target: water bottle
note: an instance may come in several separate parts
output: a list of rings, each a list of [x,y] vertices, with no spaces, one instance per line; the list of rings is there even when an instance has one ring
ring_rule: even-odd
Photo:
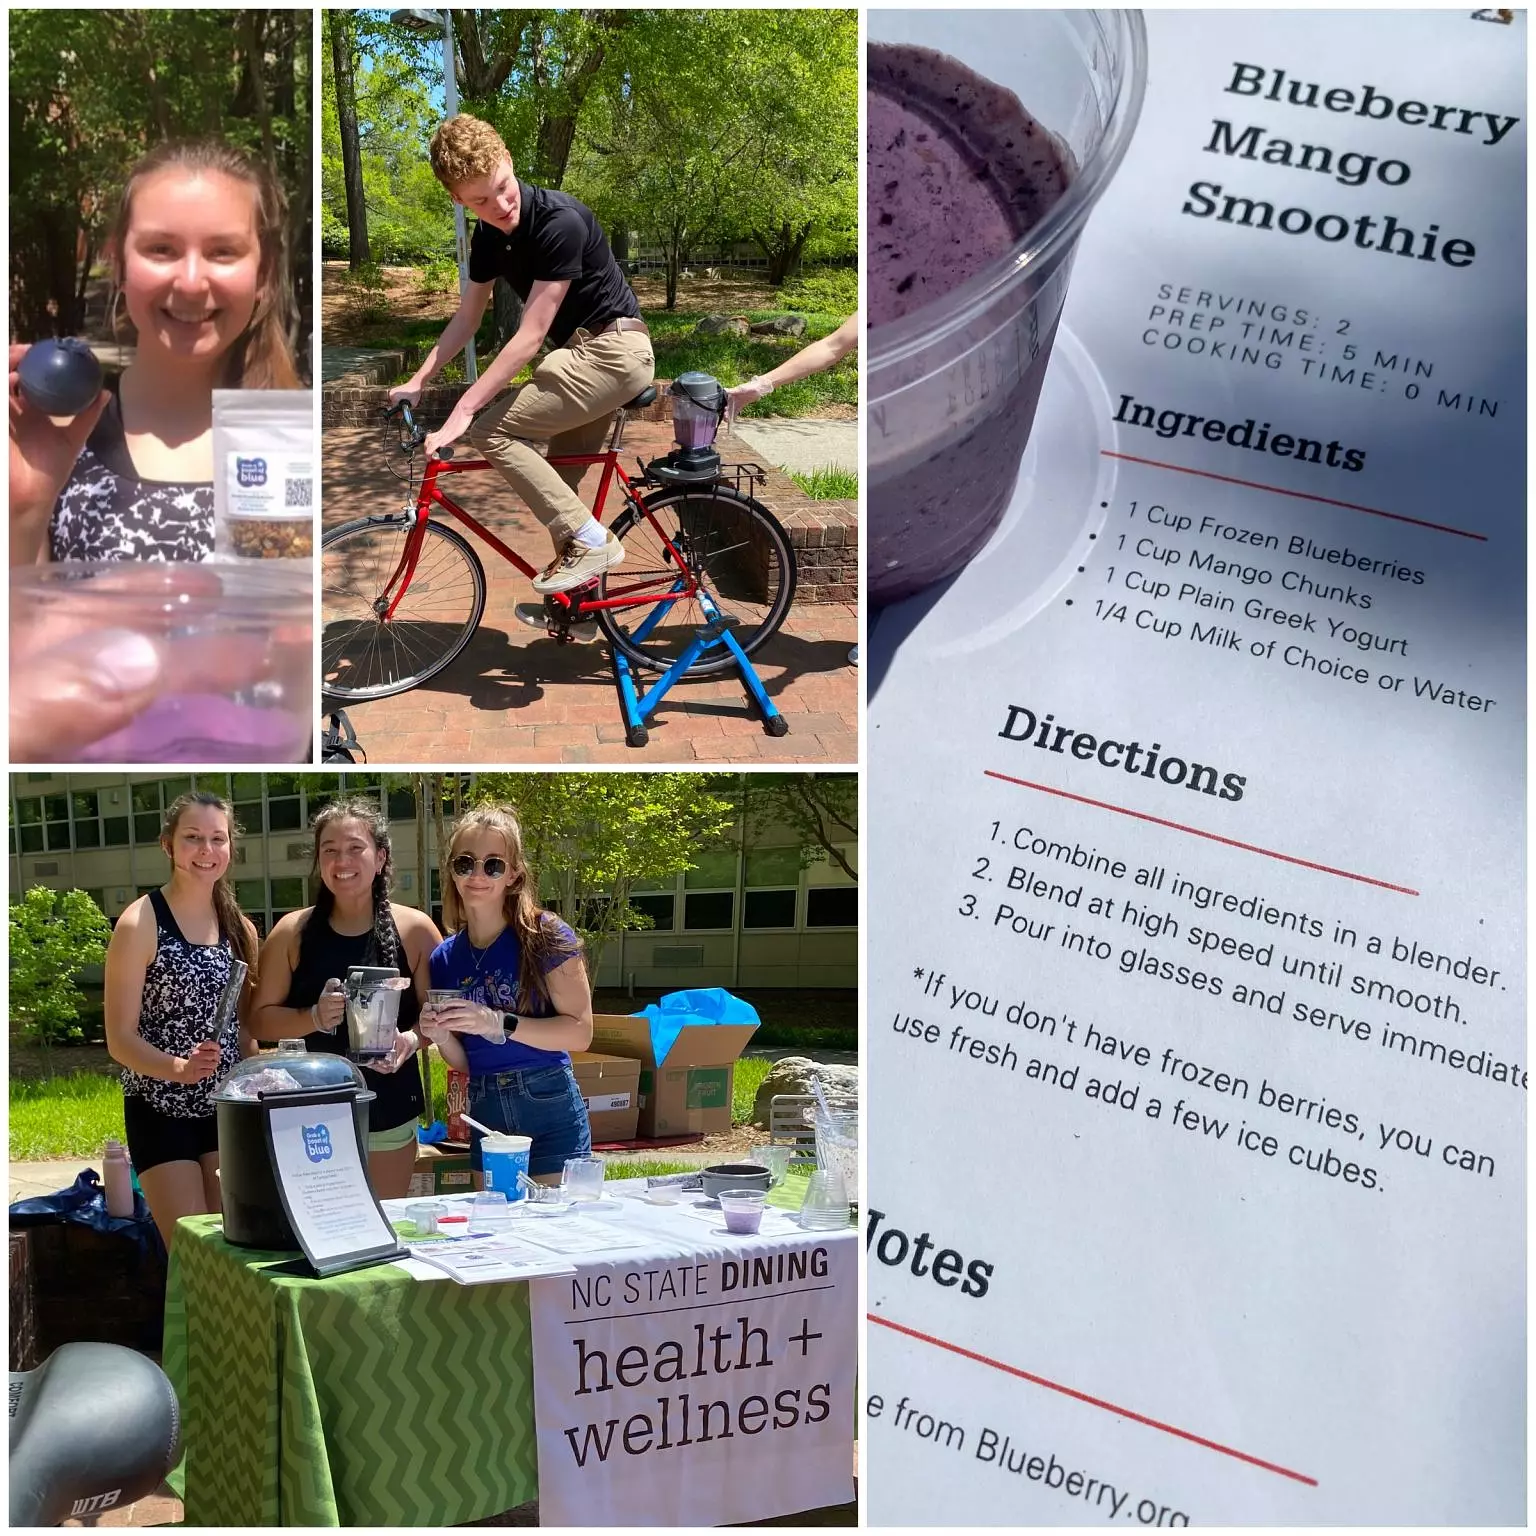
[[[132,1217],[135,1209],[132,1172],[127,1152],[124,1146],[115,1139],[109,1139],[105,1144],[103,1155],[103,1178],[108,1215],[117,1218]]]

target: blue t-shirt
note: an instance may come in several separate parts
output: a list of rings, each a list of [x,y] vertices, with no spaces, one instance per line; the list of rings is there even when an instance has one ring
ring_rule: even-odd
[[[475,950],[462,930],[436,946],[430,958],[430,981],[432,988],[456,988],[471,1000],[499,1010],[534,1017],[550,1017],[556,1012],[546,997],[528,1009],[519,1009],[517,1002],[522,948],[510,927],[503,930],[486,951]],[[537,1049],[514,1038],[501,1046],[476,1035],[459,1034],[472,1076],[569,1064],[567,1052]],[[578,938],[572,929],[558,918],[547,914],[545,921],[561,946],[544,964],[546,973],[581,952]]]

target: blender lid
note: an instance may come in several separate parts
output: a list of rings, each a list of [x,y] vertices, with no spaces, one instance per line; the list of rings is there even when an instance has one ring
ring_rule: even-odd
[[[672,383],[669,389],[670,396],[685,398],[702,407],[722,413],[725,405],[725,390],[714,376],[698,371],[689,371],[678,376]]]
[[[329,1052],[309,1052],[302,1040],[285,1040],[274,1050],[267,1050],[242,1060],[223,1077],[212,1097],[215,1102],[253,1103],[253,1098],[232,1089],[234,1083],[276,1069],[286,1072],[304,1089],[352,1087],[359,1098],[374,1096],[362,1074],[345,1056]]]

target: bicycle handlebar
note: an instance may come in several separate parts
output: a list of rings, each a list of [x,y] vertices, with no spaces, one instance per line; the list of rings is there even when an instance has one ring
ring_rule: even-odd
[[[386,419],[401,415],[405,432],[400,441],[402,450],[413,452],[423,445],[428,434],[425,428],[417,423],[409,402],[403,399],[385,409]],[[453,458],[453,445],[446,445],[433,456],[444,460]]]

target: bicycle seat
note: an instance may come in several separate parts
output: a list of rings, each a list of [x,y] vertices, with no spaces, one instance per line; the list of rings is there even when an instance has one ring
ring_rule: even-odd
[[[69,1516],[91,1515],[134,1502],[154,1491],[177,1462],[180,1446],[179,1408],[169,1381],[153,1360],[130,1349],[106,1343],[75,1342],[62,1345],[36,1370],[10,1374],[9,1518],[11,1526],[56,1525]]]
[[[647,387],[638,395],[631,400],[625,403],[622,409],[626,411],[632,411],[642,409],[652,404],[657,399],[658,393],[654,384]]]

